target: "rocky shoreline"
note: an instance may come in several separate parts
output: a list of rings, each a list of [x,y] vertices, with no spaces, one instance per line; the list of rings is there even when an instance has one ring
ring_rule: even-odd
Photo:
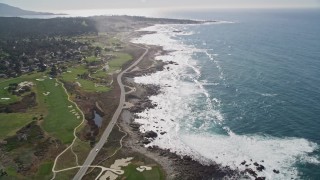
[[[161,61],[155,60],[155,56],[166,53],[161,47],[156,46],[152,46],[149,51],[150,51],[149,55],[139,64],[137,68],[133,69],[128,73],[125,76],[123,80],[127,86],[134,87],[135,91],[126,95],[126,100],[133,105],[130,109],[123,110],[120,121],[121,126],[129,135],[124,144],[124,151],[137,152],[143,154],[159,163],[164,170],[166,175],[166,179],[220,179],[226,178],[227,179],[236,179],[240,177],[240,172],[234,171],[227,167],[222,167],[216,164],[207,165],[203,165],[200,163],[187,156],[181,157],[176,154],[164,149],[160,149],[159,147],[152,147],[146,148],[145,145],[150,143],[152,139],[158,136],[157,132],[150,131],[142,134],[139,130],[140,124],[134,122],[135,114],[143,111],[148,108],[153,108],[157,105],[152,103],[149,97],[161,93],[161,87],[153,85],[144,85],[135,83],[133,79],[135,77],[150,74],[164,69],[166,64],[172,64],[179,65],[174,62],[167,62],[165,63]],[[158,132],[162,134],[167,132]]]
[[[160,130],[156,132],[150,131],[143,133],[139,132],[140,124],[134,122],[134,119],[138,116],[135,114],[142,112],[146,109],[156,108],[157,104],[153,104],[149,97],[161,93],[161,87],[154,85],[150,85],[138,84],[134,82],[134,77],[137,77],[154,73],[165,69],[169,69],[168,65],[179,65],[178,63],[170,61],[168,62],[164,62],[160,60],[155,60],[155,56],[164,55],[171,52],[163,50],[163,48],[159,46],[152,46],[148,45],[149,49],[148,55],[134,68],[124,75],[123,80],[125,85],[135,89],[136,90],[126,95],[126,99],[132,107],[123,110],[120,121],[121,127],[127,132],[129,136],[124,142],[124,151],[135,152],[145,155],[160,164],[166,175],[166,179],[245,179],[251,179],[262,180],[267,178],[257,175],[261,172],[265,170],[264,161],[258,162],[253,162],[252,160],[249,162],[244,161],[238,166],[243,166],[242,170],[233,170],[229,167],[224,167],[212,161],[209,165],[205,165],[198,162],[187,156],[182,157],[176,154],[171,152],[167,149],[162,149],[156,146],[146,148],[145,146],[158,136],[168,133]],[[135,35],[140,36],[153,32],[140,32]],[[274,169],[273,172],[279,175],[279,170]]]

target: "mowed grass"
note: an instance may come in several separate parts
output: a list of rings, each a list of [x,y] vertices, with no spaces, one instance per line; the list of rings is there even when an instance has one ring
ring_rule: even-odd
[[[8,173],[8,177],[4,176],[5,177],[0,177],[1,180],[3,179],[8,180],[24,179],[28,179],[22,175],[18,174],[15,168],[16,167],[9,167],[4,170]]]
[[[44,129],[48,132],[55,137],[59,139],[65,144],[71,143],[74,137],[73,132],[74,128],[82,121],[82,117],[79,111],[75,108],[74,104],[68,101],[68,97],[66,93],[61,84],[56,82],[56,80],[52,79],[46,79],[43,81],[37,81],[37,92],[39,99],[39,105],[46,107],[47,113],[42,124]],[[75,113],[77,113],[80,118],[78,119]],[[47,96],[43,93],[49,93]],[[73,110],[73,113],[69,112]]]
[[[120,179],[133,180],[163,180],[164,178],[164,177],[159,167],[157,166],[151,168],[153,169],[148,171],[146,170],[142,172],[137,171],[136,169],[138,166],[131,164],[124,168],[125,173],[122,175]]]
[[[0,87],[7,87],[11,83],[19,83],[25,81],[30,81],[34,83],[33,90],[37,95],[37,106],[31,108],[25,113],[0,113],[0,139],[3,139],[9,136],[14,135],[16,131],[20,129],[32,121],[34,117],[40,118],[41,114],[44,118],[41,125],[49,134],[59,139],[66,144],[70,143],[73,139],[73,131],[76,126],[81,122],[82,118],[81,114],[75,108],[74,104],[68,101],[68,97],[61,84],[56,82],[55,79],[50,79],[46,77],[44,73],[36,73],[31,75],[25,75],[17,78],[13,78],[5,81],[0,82]],[[35,79],[43,79],[43,81],[38,81]],[[72,108],[67,107],[72,105]],[[75,113],[79,114],[76,117]],[[44,94],[49,93],[48,96]],[[73,112],[69,111],[73,110]]]
[[[26,113],[9,113],[11,114],[4,113],[0,113],[0,139],[3,139],[9,136],[14,135],[16,131],[20,129],[29,123],[33,121],[33,117],[35,117],[36,116],[38,112],[36,110],[32,110]],[[19,83],[25,81],[30,81],[30,79],[34,79],[36,77],[40,75],[38,74],[34,74],[32,75],[27,75],[16,78],[9,79],[4,81],[0,82],[0,97],[8,97],[12,98],[11,100],[4,103],[2,104],[7,104],[15,102],[21,99],[20,97],[15,96],[8,93],[7,89],[4,89],[11,83]]]
[[[32,118],[36,115],[33,113],[12,113],[8,114],[4,113],[0,113],[0,139],[3,139],[7,137],[15,134],[15,132],[29,123],[33,121]]]
[[[114,54],[116,57],[112,59],[109,63],[109,67],[110,67],[109,71],[112,72],[116,71],[122,68],[123,65],[129,61],[132,60],[132,56],[126,53],[114,53]]]
[[[37,172],[35,179],[50,179],[50,178],[52,175],[52,171],[51,171],[53,166],[53,162],[45,162],[41,164]]]
[[[106,78],[107,76],[107,71],[101,69],[99,70],[95,73],[92,74],[93,77],[98,78]]]
[[[62,79],[65,81],[74,83],[79,82],[81,86],[80,88],[87,92],[106,92],[110,90],[110,88],[106,86],[96,86],[95,82],[92,82],[94,81],[79,78],[78,75],[85,74],[83,73],[88,73],[88,71],[85,67],[81,65],[82,66],[78,66],[71,68],[68,69],[69,72],[63,73],[62,75]]]
[[[21,97],[16,96],[9,93],[7,89],[9,85],[10,84],[15,83],[19,83],[24,81],[28,81],[31,77],[32,78],[39,76],[38,72],[37,74],[28,75],[24,75],[17,78],[13,78],[0,81],[0,100],[0,104],[8,104],[16,102],[22,99],[21,98]],[[2,98],[11,98],[7,100],[5,99],[1,99]]]
[[[87,57],[86,60],[88,62],[93,62],[98,61],[97,57],[93,56],[89,56],[91,57]]]
[[[17,96],[15,96],[8,92],[8,90],[6,89],[8,86],[8,85],[3,83],[3,85],[0,85],[0,104],[8,104],[16,102],[20,100],[21,98]],[[8,98],[10,99],[5,99]]]

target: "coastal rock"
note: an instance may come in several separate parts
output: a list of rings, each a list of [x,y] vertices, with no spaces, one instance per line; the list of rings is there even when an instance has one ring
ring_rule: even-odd
[[[139,113],[143,111],[144,109],[144,108],[138,105],[137,105],[133,107],[132,106],[129,110],[131,111],[129,112],[135,113]]]
[[[171,61],[169,61],[168,64],[178,65],[178,63]]]
[[[261,172],[261,171],[265,170],[265,167],[263,165],[259,165],[256,169]]]
[[[146,145],[147,144],[151,143],[151,141],[149,139],[145,138],[144,138],[142,142],[142,143]]]
[[[187,161],[192,161],[192,158],[188,156],[184,156],[183,159]]]
[[[144,86],[144,87],[146,91],[146,94],[149,96],[156,95],[160,93],[160,88],[161,90],[160,86],[156,85],[148,85]]]
[[[281,173],[279,172],[281,171],[273,169],[273,172],[277,174]]]
[[[243,172],[246,172],[251,175],[255,177],[257,177],[257,173],[253,170],[250,168],[247,169]]]
[[[133,130],[138,130],[140,126],[140,124],[134,123],[130,123],[129,127],[130,126]]]
[[[161,136],[162,135],[166,134],[166,132],[160,132]]]
[[[152,138],[153,139],[157,137],[158,135],[156,132],[152,131],[147,131],[144,135],[144,137],[148,138]]]
[[[265,177],[258,177],[254,180],[265,180],[267,178]]]

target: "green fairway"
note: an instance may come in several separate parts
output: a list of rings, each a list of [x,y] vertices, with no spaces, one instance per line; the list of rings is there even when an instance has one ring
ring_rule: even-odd
[[[69,67],[68,72],[62,74],[62,79],[65,81],[75,83],[77,82],[81,89],[88,92],[105,92],[110,90],[110,88],[106,86],[100,86],[98,85],[92,80],[83,79],[78,77],[78,75],[82,75],[86,73],[88,74],[88,70],[83,66],[79,66],[71,68],[70,69]]]
[[[128,55],[130,54],[124,53],[114,53],[114,54],[116,57],[112,59],[109,63],[110,70],[108,71],[113,72],[119,70],[125,63],[131,60],[132,60],[132,56]]]
[[[142,172],[137,171],[136,169],[138,166],[131,164],[124,168],[125,173],[122,175],[120,179],[135,180],[160,180],[164,179],[164,178],[159,167],[157,166],[151,168],[153,169],[148,171],[146,170]]]
[[[0,139],[2,139],[9,136],[14,135],[17,130],[18,130],[32,121],[34,121],[31,119],[35,116],[34,115],[33,113],[12,113],[8,114],[4,113],[0,113],[0,125],[1,123],[0,130]]]
[[[95,73],[92,74],[93,77],[98,78],[106,78],[107,77],[107,73],[109,72],[106,71],[101,69],[99,70]]]
[[[0,84],[0,104],[8,104],[16,102],[20,100],[21,98],[17,96],[15,96],[10,93],[9,93],[7,89],[8,85],[7,83],[4,83]]]
[[[3,139],[7,137],[15,134],[15,132],[32,121],[33,121],[33,117],[37,116],[37,111],[35,110],[31,110],[27,112],[29,113],[9,113],[11,114],[4,113],[0,113],[0,124],[1,122],[0,131],[0,139]],[[36,77],[40,76],[40,74],[33,74],[31,75],[26,75],[16,78],[9,79],[4,81],[0,82],[0,97],[10,97],[11,99],[7,101],[3,102],[0,101],[0,104],[7,104],[15,102],[20,100],[22,98],[9,93],[5,87],[8,87],[9,84],[14,83],[20,83],[20,82],[33,80]]]
[[[39,100],[39,105],[46,107],[47,111],[47,115],[44,120],[43,125],[44,129],[52,135],[60,139],[64,143],[70,143],[73,139],[73,131],[76,126],[82,121],[82,117],[79,111],[75,108],[74,104],[68,101],[68,97],[61,84],[56,82],[54,79],[46,79],[43,81],[37,81],[37,88]]]
[[[33,78],[39,76],[39,73],[35,74],[29,75],[24,75],[17,78],[5,79],[7,80],[0,81],[0,105],[3,104],[9,104],[21,100],[21,97],[16,96],[9,93],[7,89],[9,85],[10,84],[14,83],[18,83],[29,80],[31,78]],[[10,99],[5,99],[8,98]]]
[[[35,91],[37,95],[37,106],[29,109],[26,113],[0,113],[0,139],[13,135],[16,131],[20,129],[32,121],[34,117],[39,118],[41,114],[44,118],[42,125],[45,131],[49,132],[50,134],[59,139],[64,143],[70,143],[73,139],[73,129],[82,121],[82,116],[79,111],[75,108],[74,104],[68,101],[66,93],[60,83],[57,83],[55,79],[47,78],[44,73],[34,73],[36,74],[22,76],[17,78],[9,79],[9,80],[0,82],[0,87],[7,87],[11,83],[19,83],[25,81],[30,81],[34,83],[33,91]],[[6,93],[2,88],[1,90],[2,94]]]
[[[93,56],[89,56],[91,57],[87,57],[86,60],[87,62],[91,62],[98,61],[97,57]]]

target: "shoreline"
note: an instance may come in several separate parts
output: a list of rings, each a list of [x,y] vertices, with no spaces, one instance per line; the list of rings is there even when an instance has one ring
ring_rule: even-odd
[[[159,163],[165,172],[166,179],[196,179],[227,178],[232,178],[239,177],[239,172],[232,170],[227,167],[222,167],[217,164],[204,165],[188,156],[180,156],[167,149],[162,149],[157,146],[145,147],[146,144],[150,143],[150,137],[158,135],[151,132],[141,133],[139,130],[140,124],[134,122],[137,113],[149,108],[154,108],[156,105],[152,103],[149,97],[161,93],[161,87],[156,85],[151,85],[139,84],[134,82],[134,77],[152,74],[158,71],[163,71],[165,67],[163,66],[170,64],[179,65],[174,62],[165,62],[155,59],[156,56],[169,54],[171,52],[165,50],[160,46],[152,46],[148,45],[150,49],[148,57],[144,59],[134,68],[123,77],[124,81],[123,81],[126,86],[134,87],[137,90],[126,95],[126,101],[133,105],[131,108],[123,110],[121,116],[119,123],[123,130],[128,133],[128,137],[124,141],[125,151],[131,151],[140,153],[154,160]],[[144,31],[138,35],[142,36],[146,34],[155,33],[150,31]]]
[[[42,176],[48,178],[57,170],[59,178],[71,179],[82,164],[87,158],[91,158],[94,165],[102,164],[101,169],[111,167],[111,163],[124,157],[134,157],[131,165],[122,169],[127,173],[119,177],[126,178],[136,175],[136,169],[142,165],[153,167],[153,172],[144,172],[140,175],[151,173],[159,179],[219,179],[238,179],[242,178],[255,179],[272,179],[299,178],[305,171],[300,169],[300,165],[307,166],[318,163],[317,154],[318,144],[304,136],[293,137],[276,135],[263,131],[256,133],[240,132],[229,122],[235,120],[228,110],[234,111],[237,116],[236,107],[243,105],[229,106],[229,99],[243,101],[231,96],[235,86],[229,76],[239,72],[228,73],[227,65],[240,65],[235,61],[230,64],[224,55],[233,55],[235,44],[226,42],[216,43],[225,32],[215,29],[212,24],[234,23],[221,21],[194,21],[190,20],[158,19],[141,17],[119,16],[103,17],[98,16],[85,18],[74,18],[72,22],[77,22],[82,28],[68,29],[69,19],[65,19],[64,26],[53,27],[51,31],[41,31],[46,28],[46,20],[36,20],[28,22],[22,18],[15,18],[4,30],[9,34],[1,37],[16,40],[17,47],[24,46],[34,47],[34,52],[25,53],[29,63],[21,63],[21,67],[16,69],[9,65],[1,76],[4,91],[10,86],[10,82],[27,80],[37,85],[31,90],[31,94],[20,99],[14,92],[7,101],[9,110],[14,108],[13,112],[3,112],[4,121],[14,120],[22,124],[10,124],[10,134],[5,131],[4,140],[0,142],[0,151],[6,154],[2,160],[0,170],[10,168],[12,178],[22,177],[32,178],[58,158],[57,168],[53,167],[52,172],[47,171]],[[44,63],[58,67],[61,73],[37,72],[41,67],[36,65],[43,56]],[[11,31],[14,26],[24,29],[34,26],[33,23],[42,25],[20,37],[19,32]],[[83,113],[78,112],[59,87],[60,82],[68,90],[67,94]],[[94,166],[84,179],[95,179],[100,167]],[[275,94],[258,90],[254,98],[270,98]],[[70,57],[66,57],[64,53],[57,53],[53,56],[50,52],[63,47],[67,47]],[[28,42],[20,41],[22,37],[30,38],[33,33],[38,40]],[[81,113],[87,121],[76,130]],[[119,65],[110,70],[109,62],[119,59]],[[231,39],[240,33],[233,27],[230,35],[226,34]],[[95,48],[102,48],[99,54],[95,54],[96,58],[91,58]],[[54,108],[57,101],[65,107],[58,110]],[[41,48],[44,43],[61,45]],[[61,99],[55,98],[55,92],[62,92]],[[61,81],[53,85],[48,79],[55,79]],[[9,55],[21,50],[17,49],[8,51]],[[238,95],[246,95],[247,91],[243,89]],[[90,157],[90,150],[96,150],[95,155]],[[3,41],[5,46],[12,47],[8,41]],[[31,61],[35,68],[27,69]],[[15,117],[15,112],[21,113],[21,117]],[[51,118],[50,114],[56,114],[58,118]],[[5,23],[11,18],[2,18]],[[89,26],[82,27],[83,21]],[[34,132],[41,134],[35,138]],[[27,155],[16,153],[22,151]],[[61,121],[68,118],[71,121]],[[48,126],[47,120],[53,126]],[[108,129],[109,135],[104,134]],[[54,27],[60,29],[58,33]],[[53,40],[57,36],[62,38]],[[16,73],[23,69],[23,73]],[[34,42],[41,40],[40,44]]]

